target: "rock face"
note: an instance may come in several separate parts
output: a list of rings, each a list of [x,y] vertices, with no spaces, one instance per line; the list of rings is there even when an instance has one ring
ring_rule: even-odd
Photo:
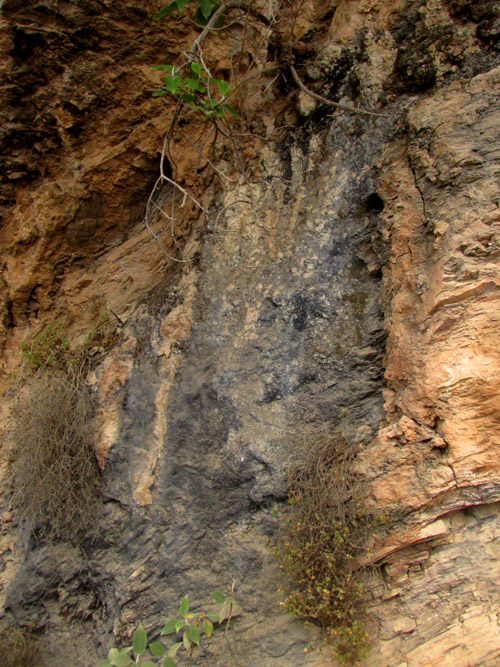
[[[498,90],[500,70],[494,69],[467,82],[454,84],[427,100],[418,102],[409,112],[409,140],[406,151],[392,146],[385,153],[388,167],[379,190],[386,203],[384,233],[391,245],[390,270],[386,274],[384,291],[391,325],[386,350],[386,413],[389,424],[383,427],[365,460],[372,482],[374,502],[399,518],[404,513],[408,531],[395,530],[377,546],[377,558],[382,558],[388,597],[381,606],[384,615],[395,604],[401,616],[401,630],[387,629],[409,664],[453,664],[495,664],[499,656],[496,616],[488,611],[496,603],[498,591],[493,583],[498,553],[494,536],[498,526],[497,505],[500,490],[497,465],[499,397],[494,376],[498,361],[498,238],[500,219],[496,188],[499,166],[495,154],[499,131],[500,109],[493,91]],[[381,665],[390,659],[383,653]]]
[[[206,170],[194,177],[191,168],[197,154],[174,142],[172,168],[177,179],[203,200],[204,216],[189,208],[171,231],[160,215],[151,222],[161,246],[143,224],[145,204],[156,177],[162,137],[173,108],[149,96],[156,79],[147,68],[175,50],[174,35],[149,18],[157,3],[34,3],[29,9],[12,0],[3,4],[3,141],[2,206],[3,391],[21,362],[20,343],[49,322],[60,322],[75,348],[107,310],[114,343],[89,377],[97,398],[96,454],[103,470],[104,507],[97,538],[79,546],[35,543],[9,515],[8,437],[3,448],[2,596],[5,616],[46,631],[44,665],[94,664],[116,640],[125,640],[140,620],[151,633],[157,632],[187,590],[195,606],[203,604],[211,590],[235,588],[238,615],[219,656],[221,666],[335,664],[326,650],[303,652],[319,635],[281,612],[279,586],[285,585],[271,551],[279,507],[286,496],[286,469],[320,438],[337,427],[360,443],[359,467],[377,523],[363,561],[371,564],[366,587],[372,648],[365,665],[495,665],[500,655],[497,611],[500,594],[498,421],[500,201],[500,63],[497,3],[352,0],[326,6],[303,4],[295,22],[294,58],[306,85],[327,98],[380,111],[378,117],[334,110],[294,90],[285,64],[281,90],[266,84],[239,102],[250,129],[268,139],[241,140],[243,172],[233,168],[234,183],[217,189]],[[10,404],[7,392],[2,408],[5,424]],[[280,50],[270,42],[268,60]],[[222,151],[219,166],[231,170]]]

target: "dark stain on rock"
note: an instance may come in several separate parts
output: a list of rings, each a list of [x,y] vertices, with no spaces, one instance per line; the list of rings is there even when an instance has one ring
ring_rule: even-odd
[[[295,294],[293,300],[293,309],[292,320],[293,326],[297,331],[301,331],[305,329],[307,325],[308,319],[308,311],[307,302],[305,298],[300,294]]]
[[[398,50],[393,72],[398,84],[400,92],[422,92],[433,86],[436,82],[437,68],[434,58],[430,50],[431,44],[430,40],[423,38],[401,46]]]
[[[466,19],[479,23],[484,20],[493,18],[500,14],[500,8],[497,0],[447,0],[450,7],[450,12],[452,16]]]
[[[265,404],[274,402],[282,398],[283,394],[281,388],[278,383],[276,379],[271,382],[266,384],[264,388],[264,395],[260,402],[261,404]]]
[[[500,34],[500,4],[494,0],[484,0],[477,2],[466,0],[447,1],[452,18],[478,23],[476,33],[479,48],[470,53],[463,46],[460,34],[455,23],[451,21],[441,25],[429,24],[419,10],[425,3],[420,0],[409,0],[406,5],[393,22],[390,29],[398,48],[391,79],[387,84],[388,89],[392,88],[396,93],[422,93],[432,88],[437,83],[438,59],[456,66],[444,72],[445,79],[455,79],[461,76],[474,76],[493,67],[499,62],[493,51],[499,48]]]
[[[421,0],[420,2],[412,2],[405,7],[404,11],[402,11],[394,21],[390,28],[391,33],[397,45],[399,45],[405,42],[406,40],[414,35],[419,19],[419,8],[424,4]]]
[[[486,19],[478,25],[476,33],[479,39],[497,49],[500,49],[500,17],[497,16]]]

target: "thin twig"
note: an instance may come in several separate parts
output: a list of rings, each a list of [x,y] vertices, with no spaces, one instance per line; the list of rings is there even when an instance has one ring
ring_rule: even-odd
[[[224,632],[209,662],[209,664],[213,662],[218,652],[224,641],[228,631],[232,616],[233,606],[232,601],[230,604],[228,616]],[[234,591],[235,582],[233,581],[231,588],[231,596],[233,595]]]
[[[160,208],[156,202],[153,199],[159,184],[164,179],[176,184],[167,177],[160,175],[154,185],[147,201],[144,219],[144,223],[150,235],[154,239],[163,255],[167,258],[178,263],[189,263],[193,261],[193,259],[179,259],[175,258],[165,251],[160,242],[158,234],[150,227],[149,220],[149,212],[151,205],[153,205]],[[172,219],[161,209],[161,211],[167,218]],[[183,190],[179,185],[178,187]]]
[[[172,179],[162,174],[159,179],[166,181],[177,189],[184,194],[183,204],[181,204],[181,208],[184,206],[186,198],[188,198],[201,210],[206,213],[206,211],[202,204],[193,196],[178,183]]]
[[[170,152],[170,141],[177,119],[184,104],[180,97],[175,108],[174,114],[168,129],[165,135],[162,151],[160,165],[160,174],[163,175],[164,173],[164,163],[166,152],[168,150],[169,158],[169,163],[173,171],[176,167],[175,166],[175,162]]]
[[[251,202],[252,208],[252,212],[256,220],[257,220],[255,203],[251,186],[248,180],[238,146],[238,144],[235,139],[232,132],[231,128],[226,118],[221,118],[221,123],[225,124],[227,128],[227,132],[224,132],[219,123],[219,128],[222,134],[228,138],[229,138],[233,146],[233,149],[240,167],[240,171],[243,177],[243,179],[248,188],[248,191]]]
[[[255,52],[245,74],[228,95],[224,96],[221,101],[223,103],[250,79],[281,69],[278,67],[264,68],[256,72],[251,71],[258,66],[261,50],[267,41],[275,23],[274,17],[270,20],[252,6],[252,1],[248,2],[241,0],[228,0],[215,11],[205,27],[193,43],[190,51],[182,51],[185,61],[176,71],[180,72],[183,68],[189,67],[192,62],[198,61],[210,81],[211,73],[204,60],[201,44],[212,31],[219,30],[216,26],[220,17],[231,10],[239,10],[238,20],[243,20],[244,31],[243,44],[248,31],[248,27],[251,18],[259,22],[260,26],[265,26],[262,38],[258,45],[252,42]],[[153,188],[146,204],[145,226],[165,256],[172,261],[184,263],[192,260],[176,259],[166,252],[160,243],[159,236],[150,226],[150,210],[154,207],[170,222],[171,234],[178,249],[182,253],[174,234],[175,208],[175,193],[171,197],[172,210],[170,215],[153,199],[160,185],[165,181],[184,196],[180,208],[184,207],[187,198],[206,214],[205,208],[199,201],[177,182],[177,170],[171,151],[171,142],[179,116],[184,106],[183,99],[179,99],[164,139],[160,158],[160,175]],[[203,151],[215,128],[212,151],[216,143],[219,131],[222,135],[230,140],[239,167],[249,191],[252,209],[255,216],[255,207],[253,201],[253,193],[247,178],[237,142],[227,118],[219,120],[212,119],[213,129],[206,133],[198,152],[195,173],[199,170],[200,159],[204,159],[219,177],[235,182],[216,167]],[[173,175],[167,175],[166,155],[168,155],[169,162]],[[207,91],[208,98],[212,99],[209,85]],[[227,253],[235,264],[240,263]],[[242,55],[243,45],[239,52],[239,59]],[[220,218],[220,213],[216,221],[215,228]]]
[[[289,38],[288,38],[291,42],[293,39],[293,35],[298,17],[304,3],[304,0],[301,0],[301,1],[293,17],[293,21],[291,26]]]
[[[247,73],[234,87],[227,96],[226,99],[233,95],[241,86],[250,80],[268,73],[276,71],[282,68],[279,66],[274,66],[265,68],[252,73]]]
[[[244,203],[250,206],[251,206],[251,201],[246,200],[242,199],[239,199],[227,205],[218,213],[215,224],[214,225],[212,231],[215,231],[219,222],[221,216],[230,208],[234,206],[239,203]]]
[[[219,18],[227,11],[231,9],[238,9],[245,10],[255,16],[261,22],[265,25],[269,25],[270,21],[263,15],[261,13],[251,9],[246,2],[242,2],[239,0],[228,0],[230,1],[223,4],[216,10],[203,30],[195,41],[194,41],[188,61],[189,64],[196,56],[198,50],[199,50],[201,43],[214,28]]]
[[[367,115],[381,117],[388,117],[384,114],[371,111],[332,101],[314,92],[307,88],[300,79],[294,66],[290,64],[290,70],[295,81],[301,90],[313,98],[329,106],[337,108],[354,113],[362,115]]]

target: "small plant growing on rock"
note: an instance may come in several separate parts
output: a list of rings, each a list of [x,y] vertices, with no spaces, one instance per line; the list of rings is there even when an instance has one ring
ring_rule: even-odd
[[[133,634],[132,645],[121,649],[113,648],[109,651],[107,659],[100,661],[97,667],[127,667],[133,664],[138,664],[144,667],[175,667],[175,659],[179,651],[185,650],[188,655],[188,665],[190,665],[195,648],[200,646],[204,634],[209,640],[214,630],[214,622],[218,625],[225,624],[224,631],[211,657],[210,662],[214,659],[227,634],[233,613],[233,605],[235,601],[232,595],[226,598],[221,592],[211,592],[213,600],[220,605],[219,611],[204,611],[194,614],[189,612],[188,595],[184,596],[180,603],[180,618],[169,619],[161,630],[161,636],[174,635],[177,640],[167,649],[162,642],[155,641],[148,643],[148,635],[141,623]]]
[[[364,616],[363,593],[359,570],[355,565],[355,558],[362,549],[370,528],[370,522],[363,508],[360,479],[353,470],[356,447],[339,434],[321,441],[303,463],[294,467],[289,473],[289,506],[284,512],[276,553],[281,557],[282,567],[295,583],[284,604],[289,613],[320,624],[324,628],[335,655],[342,663],[354,664],[367,650],[367,636],[363,629]]]
[[[152,93],[155,97],[164,95],[169,92],[193,109],[199,111],[205,119],[209,119],[213,116],[224,117],[225,111],[229,111],[234,116],[239,119],[239,114],[226,100],[231,92],[229,85],[225,80],[212,78],[209,70],[203,67],[197,61],[191,61],[190,66],[191,71],[189,77],[183,77],[178,74],[173,65],[156,65],[151,68],[168,72],[164,78],[164,86]]]
[[[69,345],[69,340],[62,334],[61,326],[58,322],[55,326],[48,325],[41,331],[35,335],[31,343],[23,343],[22,348],[24,357],[29,370],[32,373],[50,369],[55,367],[59,367],[65,364],[68,353]]]

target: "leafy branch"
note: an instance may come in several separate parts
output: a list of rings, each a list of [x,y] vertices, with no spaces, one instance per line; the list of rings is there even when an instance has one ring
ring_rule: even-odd
[[[194,171],[195,176],[201,169],[200,164],[210,167],[210,172],[219,179],[223,188],[236,180],[216,166],[218,151],[232,152],[239,177],[249,186],[241,153],[241,136],[234,132],[234,121],[244,122],[234,100],[244,95],[245,85],[250,81],[274,72],[274,77],[265,90],[275,83],[277,78],[289,72],[294,83],[301,91],[325,105],[353,113],[371,116],[384,116],[377,112],[333,101],[309,89],[302,81],[295,66],[292,45],[296,15],[287,28],[285,20],[272,12],[267,16],[258,11],[251,2],[240,0],[229,0],[220,3],[215,0],[175,0],[155,14],[155,19],[163,19],[175,13],[182,13],[191,2],[198,6],[194,17],[202,29],[189,47],[180,51],[182,58],[175,63],[153,65],[153,69],[164,73],[163,81],[153,93],[153,97],[172,96],[177,102],[164,141],[161,155],[160,174],[146,205],[145,224],[167,258],[180,263],[189,262],[193,259],[184,257],[176,239],[175,230],[179,228],[177,214],[182,210],[184,217],[191,215],[189,203],[207,214],[201,202],[180,184],[175,168],[179,161],[174,154],[177,145],[198,149]],[[234,44],[229,59],[229,76],[217,76],[216,65],[204,61],[203,44],[207,37],[220,34],[221,29]],[[169,253],[160,244],[159,235],[151,229],[150,221],[153,210],[169,221],[171,238],[181,253],[180,258]],[[268,64],[270,35],[276,33],[278,42],[285,40],[282,56],[271,68]],[[191,127],[201,127],[196,124],[196,116],[205,122],[197,140],[193,139]],[[180,129],[186,119],[189,123],[188,138]],[[251,209],[255,212],[252,189],[248,187]],[[164,185],[170,186],[169,190],[163,190]],[[270,137],[259,137],[266,141]]]
[[[182,49],[182,62],[154,65],[153,69],[164,72],[163,81],[153,93],[154,98],[170,94],[177,102],[164,139],[160,163],[160,173],[147,202],[144,223],[167,259],[181,263],[189,262],[193,259],[184,257],[176,239],[176,231],[179,227],[178,214],[190,215],[191,204],[206,214],[204,206],[192,193],[181,185],[175,172],[178,161],[172,153],[179,140],[184,144],[193,147],[193,139],[184,135],[180,129],[182,118],[186,111],[197,114],[206,124],[194,146],[198,151],[194,173],[200,171],[200,162],[211,167],[211,172],[220,179],[224,187],[225,183],[235,181],[215,165],[217,148],[224,144],[233,152],[240,176],[247,182],[242,158],[240,154],[240,144],[233,131],[231,121],[241,121],[240,115],[229,100],[243,86],[246,81],[276,69],[264,67],[267,42],[275,24],[243,1],[231,0],[220,5],[210,0],[197,0],[199,12],[205,13],[204,20],[198,22],[204,26],[188,50]],[[214,77],[204,58],[202,46],[204,40],[226,21],[224,29],[239,23],[241,30],[234,38],[238,47],[238,52],[230,57],[230,80]],[[181,253],[181,258],[166,251],[158,233],[152,230],[151,222],[153,214],[159,215],[169,222],[171,238]],[[176,0],[156,14],[155,18],[163,18],[176,11],[181,11],[188,5],[188,0]],[[242,62],[249,57],[244,75],[235,77],[235,73],[240,71]]]
[[[185,650],[188,655],[188,665],[191,665],[193,653],[196,647],[200,647],[203,635],[210,639],[214,630],[214,624],[219,625],[224,624],[224,632],[212,655],[210,662],[214,660],[227,634],[233,614],[233,606],[236,600],[231,596],[225,597],[221,592],[211,592],[212,599],[221,606],[218,611],[204,611],[194,614],[189,612],[188,593],[183,597],[180,603],[180,618],[173,618],[167,621],[161,631],[161,636],[173,635],[176,640],[167,650],[164,644],[158,641],[148,642],[148,635],[141,623],[133,634],[132,645],[121,649],[115,648],[110,649],[107,658],[98,663],[97,667],[128,667],[133,664],[137,664],[143,667],[175,667],[175,659],[179,651]],[[234,583],[231,592],[233,592]]]
[[[241,119],[239,113],[226,101],[231,93],[230,85],[224,80],[213,78],[207,68],[202,68],[199,62],[192,60],[190,64],[191,70],[189,77],[181,77],[178,73],[182,68],[176,71],[174,65],[155,65],[151,69],[167,71],[164,81],[164,85],[153,93],[154,98],[170,93],[193,109],[200,111],[206,120],[214,116],[223,117],[227,110],[236,118]]]

